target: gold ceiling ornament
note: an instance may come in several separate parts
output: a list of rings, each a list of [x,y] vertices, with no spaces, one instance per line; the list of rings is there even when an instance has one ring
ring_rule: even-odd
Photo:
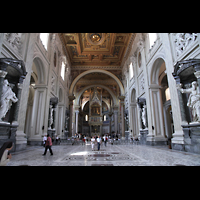
[[[104,33],[86,33],[86,38],[89,43],[93,45],[100,45],[104,43],[102,42],[104,42],[106,38],[106,34]]]
[[[92,42],[95,42],[96,43],[100,41],[101,40],[101,36],[99,34],[95,33],[96,34],[92,34],[91,37]]]

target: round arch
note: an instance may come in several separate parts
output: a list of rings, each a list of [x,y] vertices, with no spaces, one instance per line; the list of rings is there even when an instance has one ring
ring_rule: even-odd
[[[151,71],[151,77],[150,75],[151,79],[151,83],[149,84],[159,84],[158,79],[159,81],[159,75],[160,67],[161,67],[164,62],[165,64],[165,62],[164,58],[160,56],[160,57],[155,58],[155,59],[152,66]]]
[[[44,65],[41,59],[42,58],[36,57],[33,59],[33,64],[35,65],[37,72],[38,84],[44,84],[46,81],[45,74],[45,70]]]
[[[77,98],[75,100],[75,105],[78,105],[80,100],[81,95],[85,92],[84,91],[92,87],[100,87],[108,91],[112,97],[113,99],[114,105],[118,105],[118,103],[116,95],[107,87],[103,85],[90,85],[85,87],[77,94]]]
[[[88,74],[97,72],[98,73],[103,73],[110,76],[111,77],[116,81],[120,89],[121,95],[123,96],[125,95],[124,88],[121,82],[115,75],[108,71],[99,69],[91,69],[93,70],[88,70],[82,73],[75,78],[70,87],[69,94],[69,96],[73,96],[73,91],[76,84],[79,80],[80,79],[84,76]]]
[[[136,92],[135,88],[133,88],[131,94],[131,103],[136,103]]]

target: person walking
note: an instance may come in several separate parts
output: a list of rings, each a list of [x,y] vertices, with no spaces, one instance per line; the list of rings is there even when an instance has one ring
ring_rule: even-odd
[[[86,134],[84,138],[85,145],[87,145],[87,139]]]
[[[52,157],[53,153],[53,152],[51,148],[52,146],[52,140],[50,136],[48,135],[50,134],[47,134],[47,138],[45,146],[45,150],[43,156],[45,156],[48,148],[51,154]]]
[[[95,141],[94,135],[91,140],[92,151],[94,151],[94,147]]]
[[[0,149],[0,166],[6,166],[7,164],[10,160],[12,156],[11,155],[8,151],[9,151],[11,150],[13,146],[12,142],[5,142]]]
[[[107,139],[108,141],[107,135],[106,135],[103,137],[105,146],[106,148]]]
[[[99,135],[98,134],[97,142],[98,148],[98,152],[100,149],[100,145],[101,139]]]

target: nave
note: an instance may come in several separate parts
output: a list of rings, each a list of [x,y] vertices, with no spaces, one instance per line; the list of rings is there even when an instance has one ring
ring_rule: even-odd
[[[155,165],[159,164],[174,165],[179,164],[176,159],[170,159],[175,150],[200,154],[200,33],[0,33],[0,148],[7,142],[12,142],[13,146],[11,153],[16,153],[10,164],[40,165],[44,164],[51,165],[98,165],[98,162],[105,162],[111,165]],[[67,146],[53,147],[57,153],[51,158],[47,157],[41,158],[43,151],[40,146],[43,137],[48,134],[53,138],[58,137],[62,140],[67,140],[73,138],[79,133],[90,137],[97,135],[117,135],[123,142],[132,138],[139,138],[139,145],[147,145],[147,147],[141,146],[127,146],[123,145],[110,147],[112,149],[102,149],[98,156],[88,150],[90,147]],[[84,152],[85,156],[71,155],[70,153]],[[169,158],[170,162],[162,160],[163,152]],[[17,159],[24,162],[15,163],[15,157],[22,156]],[[154,151],[146,158],[147,151]],[[161,158],[150,160],[156,156],[161,155]],[[165,149],[158,154],[160,148]],[[168,146],[173,149],[167,151]],[[181,153],[176,155],[189,155]],[[67,155],[71,158],[66,160]],[[35,161],[31,160],[33,155]]]
[[[51,147],[55,155],[51,156],[48,150],[46,156],[42,156],[44,149],[43,147],[38,147],[28,146],[26,150],[21,151],[12,153],[12,158],[8,165],[9,166],[200,166],[200,155],[186,152],[182,152],[157,146],[132,145],[131,144],[125,145],[112,145],[108,143],[106,147],[102,143],[100,151],[97,151],[97,147],[95,147],[95,151],[92,151],[90,143],[86,145],[68,145],[64,144],[53,146]]]

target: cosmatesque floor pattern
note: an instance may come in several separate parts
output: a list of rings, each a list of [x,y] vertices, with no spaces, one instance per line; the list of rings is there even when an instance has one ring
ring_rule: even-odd
[[[95,151],[91,150],[91,144],[83,145],[69,145],[63,144],[56,146],[52,146],[52,148],[54,155],[51,157],[48,149],[46,156],[42,156],[44,149],[43,147],[34,147],[28,146],[26,150],[18,152],[12,153],[12,157],[11,161],[6,165],[9,166],[49,166],[183,166],[200,166],[200,155],[184,152],[177,151],[165,148],[139,145],[112,145],[108,143],[106,147],[102,143],[100,151],[97,151],[97,147],[95,145]]]

